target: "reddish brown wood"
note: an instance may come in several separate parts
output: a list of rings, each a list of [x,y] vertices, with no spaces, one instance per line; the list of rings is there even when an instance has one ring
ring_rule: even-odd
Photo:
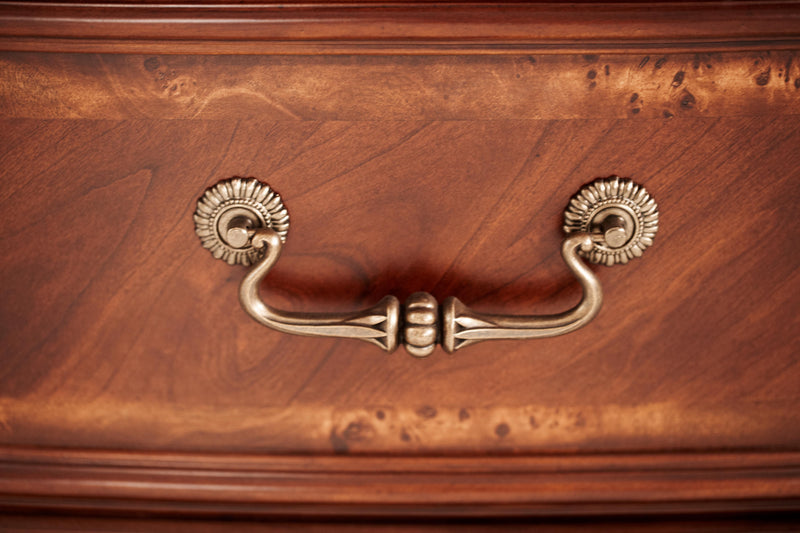
[[[4,517],[4,525],[15,531],[33,531],[40,533],[55,531],[138,532],[144,530],[154,533],[212,533],[227,532],[233,529],[245,533],[262,532],[345,533],[440,533],[444,531],[456,531],[460,533],[482,533],[495,532],[501,528],[516,531],[558,533],[574,533],[590,530],[607,533],[671,533],[675,531],[703,533],[711,530],[724,533],[779,532],[795,532],[797,523],[790,515],[747,517],[737,516],[724,518],[714,517],[658,518],[619,518],[599,519],[595,517],[586,519],[552,520],[537,519],[529,520],[491,518],[487,519],[445,520],[411,520],[392,523],[382,520],[370,521],[363,518],[350,520],[304,520],[300,521],[274,520],[234,521],[213,518],[204,520],[161,519],[134,517],[118,518],[53,515],[15,515]]]
[[[317,515],[338,514],[364,517],[389,514],[408,517],[571,515],[613,516],[622,513],[740,513],[756,510],[786,511],[796,509],[800,500],[800,454],[679,454],[611,456],[553,456],[502,458],[432,458],[417,459],[397,457],[289,457],[158,454],[24,450],[6,449],[0,460],[0,495],[0,508],[77,510],[98,508],[106,512],[138,512],[182,514]]]
[[[374,2],[298,3],[291,4],[220,2],[208,5],[155,2],[116,5],[103,2],[6,2],[0,6],[0,49],[39,51],[115,51],[154,53],[312,53],[423,54],[436,53],[514,53],[531,49],[553,51],[658,49],[769,48],[796,46],[800,39],[800,4],[793,1],[745,1],[727,2],[709,1],[701,2],[505,2],[501,4],[486,2],[403,2],[378,5]]]
[[[800,251],[790,244],[796,232],[797,170],[800,166],[800,63],[798,48],[783,50],[798,4],[759,4],[752,27],[741,26],[748,1],[717,15],[746,29],[710,31],[706,17],[666,40],[655,15],[640,37],[655,47],[685,46],[694,53],[569,54],[570,46],[598,45],[602,32],[541,34],[560,52],[490,56],[502,36],[529,46],[537,6],[515,5],[478,24],[472,7],[456,5],[355,10],[367,17],[393,14],[389,26],[432,9],[443,16],[416,31],[435,31],[444,41],[417,51],[480,48],[480,53],[455,56],[184,56],[181,43],[159,55],[3,53],[0,64],[0,504],[4,510],[205,514],[580,515],[794,510],[800,501],[800,345],[798,315]],[[281,192],[293,221],[283,256],[263,288],[264,299],[284,308],[311,311],[360,309],[391,293],[403,299],[418,290],[459,298],[477,310],[518,314],[559,312],[575,303],[580,293],[559,257],[562,210],[582,184],[614,173],[643,183],[661,205],[661,230],[644,257],[624,267],[596,268],[605,292],[605,307],[591,325],[564,337],[525,342],[487,342],[447,356],[439,349],[426,361],[380,351],[359,341],[290,337],[260,327],[239,309],[236,291],[245,270],[217,262],[198,243],[191,216],[204,188],[232,176],[256,176]],[[0,20],[23,13],[18,30],[1,30],[10,49],[32,38],[43,50],[80,26],[55,28],[39,6],[3,5]],[[119,37],[163,51],[158,24],[133,31],[131,19],[120,15]],[[711,14],[713,4],[663,3],[654,12]],[[100,16],[134,12],[168,16],[183,9],[110,7],[91,12]],[[314,32],[336,28],[322,14],[299,48],[327,47]],[[210,54],[233,27],[227,19],[201,43]],[[100,22],[90,42],[128,52],[108,39]],[[613,5],[609,13],[644,14],[643,7]],[[713,45],[690,47],[700,29]],[[759,24],[782,12],[772,34]],[[281,52],[274,34],[262,52]],[[522,13],[518,38],[508,16]],[[371,51],[367,33],[352,50]],[[633,43],[612,34],[617,52]],[[83,6],[65,5],[62,14],[87,12]],[[619,18],[607,31],[631,30]],[[759,46],[746,40],[758,32],[766,37]],[[464,26],[449,17],[465,9]],[[174,35],[195,30],[191,20]]]
[[[795,448],[799,441],[796,306],[798,253],[791,247],[778,252],[766,236],[791,231],[800,130],[794,117],[765,117],[663,120],[395,122],[132,121],[6,120],[2,128],[4,156],[3,243],[14,252],[3,259],[2,342],[5,352],[0,380],[6,443],[177,450],[435,452],[737,448]],[[513,313],[558,311],[571,305],[579,293],[558,256],[562,206],[585,181],[614,172],[641,180],[660,202],[663,224],[655,246],[640,262],[599,272],[606,294],[606,307],[590,326],[569,336],[535,342],[486,343],[449,357],[440,352],[421,362],[399,353],[388,356],[360,342],[285,337],[246,319],[235,298],[242,271],[214,260],[198,243],[191,218],[195,200],[215,180],[235,175],[257,175],[282,193],[294,220],[285,253],[265,289],[265,298],[297,310],[356,310],[392,293],[401,298],[423,289],[441,299],[453,294],[478,309]]]
[[[800,46],[792,51],[675,54],[521,55],[510,57],[254,57],[34,54],[7,53],[0,56],[0,116],[19,118],[159,119],[370,120],[623,119],[784,115],[800,113]]]

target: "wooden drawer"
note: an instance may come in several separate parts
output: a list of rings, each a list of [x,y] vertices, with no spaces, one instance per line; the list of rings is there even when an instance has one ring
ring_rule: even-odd
[[[800,496],[800,365],[798,361],[798,252],[793,245],[800,162],[800,11],[795,3],[763,5],[741,1],[722,11],[713,3],[556,9],[542,5],[295,6],[287,12],[271,7],[55,6],[0,6],[0,146],[2,151],[0,347],[0,501],[2,508],[191,514],[526,515],[796,510]],[[629,265],[593,268],[604,286],[604,308],[588,326],[564,336],[532,341],[495,341],[419,359],[352,340],[293,337],[265,329],[240,310],[236,292],[246,269],[219,262],[200,246],[191,218],[204,189],[232,176],[254,176],[278,190],[293,220],[285,251],[261,291],[265,301],[300,312],[360,310],[390,293],[402,299],[421,289],[441,300],[454,295],[480,311],[516,314],[560,312],[577,302],[581,291],[559,257],[563,208],[584,183],[611,175],[629,177],[646,186],[658,202],[662,221],[654,246]]]

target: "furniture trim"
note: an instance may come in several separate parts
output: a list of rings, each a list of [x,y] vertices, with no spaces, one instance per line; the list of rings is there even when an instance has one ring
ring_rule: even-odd
[[[0,50],[55,52],[96,52],[193,54],[441,54],[566,53],[628,51],[635,52],[773,49],[796,48],[800,42],[800,3],[789,0],[769,2],[746,0],[726,3],[715,1],[687,2],[618,2],[561,4],[553,2],[453,2],[435,3],[423,2],[375,3],[371,2],[295,3],[284,5],[258,2],[241,4],[223,2],[212,4],[154,2],[119,4],[95,2],[70,3],[46,1],[0,3]]]
[[[68,449],[6,448],[0,449],[0,509],[70,512],[137,513],[202,516],[214,514],[249,516],[294,516],[298,515],[416,517],[453,516],[588,516],[618,514],[726,513],[800,510],[800,451],[761,452],[751,451],[602,454],[568,454],[470,457],[464,456],[327,456],[136,452]]]

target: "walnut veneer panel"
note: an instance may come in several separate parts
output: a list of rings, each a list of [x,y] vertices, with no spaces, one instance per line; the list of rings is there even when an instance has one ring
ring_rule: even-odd
[[[797,50],[736,51],[477,56],[283,56],[84,55],[11,52],[0,55],[0,317],[0,509],[165,513],[368,515],[530,515],[793,510],[800,499],[799,253],[795,245],[800,159],[800,63]],[[661,226],[653,248],[627,266],[595,268],[605,291],[604,309],[589,326],[563,337],[523,342],[489,342],[418,361],[400,350],[390,355],[360,341],[293,337],[264,329],[238,308],[237,287],[245,271],[214,260],[196,238],[191,214],[205,188],[231,176],[255,176],[279,190],[293,218],[288,243],[261,292],[277,307],[311,311],[360,309],[391,293],[403,299],[414,291],[457,297],[481,312],[554,313],[575,304],[580,291],[559,257],[562,212],[569,198],[586,182],[616,173],[645,185],[660,204]]]
[[[10,252],[2,261],[3,439],[7,444],[209,450],[290,451],[498,451],[793,447],[798,444],[797,252],[778,237],[793,232],[793,205],[800,200],[792,170],[800,164],[800,127],[793,117],[660,120],[393,122],[135,121],[3,120],[3,244]],[[243,271],[214,260],[197,242],[191,220],[195,199],[218,178],[253,174],[275,186],[289,206],[293,222],[285,253],[264,289],[265,298],[290,309],[355,309],[391,292],[401,298],[424,289],[441,299],[451,294],[487,311],[551,312],[573,304],[579,291],[558,258],[561,211],[572,192],[589,179],[614,173],[637,178],[657,197],[663,216],[657,243],[643,258],[625,267],[598,269],[606,294],[605,308],[592,324],[569,336],[532,342],[489,342],[448,357],[439,351],[423,362],[398,352],[389,356],[356,341],[289,337],[261,328],[239,310],[235,292]]]

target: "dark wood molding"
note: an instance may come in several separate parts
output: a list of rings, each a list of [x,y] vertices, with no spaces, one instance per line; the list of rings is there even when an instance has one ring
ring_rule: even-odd
[[[4,448],[0,453],[0,509],[120,513],[139,512],[173,515],[252,515],[277,516],[308,515],[440,517],[453,516],[560,516],[669,513],[729,513],[800,510],[800,452],[763,453],[757,452],[448,457],[337,456],[278,456],[125,452],[86,450]]]
[[[689,2],[615,2],[593,3],[513,2],[375,3],[371,2],[293,3],[285,6],[273,3],[153,3],[47,2],[0,2],[0,49],[27,51],[242,54],[402,54],[517,53],[536,50],[541,53],[623,51],[781,49],[797,47],[800,42],[800,3],[792,1]]]

